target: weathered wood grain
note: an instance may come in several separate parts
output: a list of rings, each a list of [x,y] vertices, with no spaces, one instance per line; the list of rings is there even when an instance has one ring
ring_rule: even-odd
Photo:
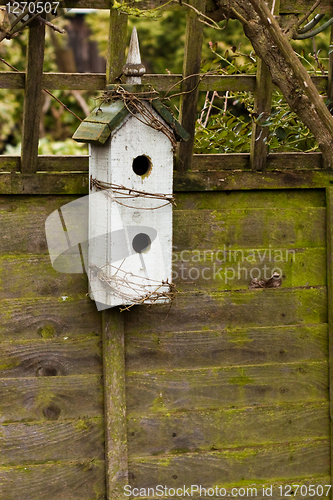
[[[328,352],[328,341],[327,324],[320,325],[272,327],[223,329],[179,332],[168,331],[157,333],[153,330],[143,329],[136,331],[130,325],[126,337],[126,367],[128,371],[164,370],[232,366],[250,365],[266,363],[283,363],[303,361],[327,360]]]
[[[0,173],[0,194],[84,194],[88,194],[88,175],[85,173],[42,173],[36,174],[4,173]]]
[[[38,297],[42,296],[53,297],[69,296],[72,297],[78,294],[87,294],[88,282],[86,274],[70,274],[58,272],[52,268],[50,257],[46,255],[32,256],[9,256],[0,258],[0,270],[2,281],[6,285],[0,288],[0,298]]]
[[[204,291],[247,290],[253,278],[268,280],[276,271],[281,275],[283,287],[304,287],[326,285],[326,248],[302,249],[281,249],[273,251],[269,249],[258,249],[238,250],[233,253],[210,250],[202,251],[184,251],[173,254],[173,261],[172,277],[178,291]]]
[[[197,154],[193,155],[193,172],[199,171],[242,170],[250,170],[250,156],[246,153],[229,153],[227,154]],[[321,153],[271,153],[267,159],[267,170],[291,170],[304,169],[317,170],[322,168],[322,157]],[[56,156],[38,155],[37,170],[45,172],[62,172],[71,171],[88,172],[88,166],[89,155],[74,156],[66,155]],[[21,164],[20,157],[16,156],[0,156],[0,172],[12,172],[19,171]]]
[[[125,53],[127,42],[127,31],[128,17],[125,13],[121,13],[113,9],[110,9],[109,37],[108,40],[107,64],[106,73],[106,83],[109,84],[113,83],[115,79],[120,77],[123,73],[122,69],[125,62]]]
[[[330,440],[331,444],[330,448],[331,462],[331,475],[333,472],[333,424],[332,420],[333,414],[333,313],[332,309],[333,293],[333,261],[332,263],[333,255],[333,188],[329,188],[326,190],[327,204],[327,285],[328,309],[328,344],[329,350],[328,354],[329,372],[329,390],[330,412]]]
[[[179,293],[171,306],[161,306],[157,305],[153,308],[134,306],[126,315],[126,332],[149,330],[155,333],[166,331],[181,332],[232,329],[236,328],[307,324],[327,323],[327,304],[326,287],[305,289],[260,289],[253,291],[228,292],[207,294],[197,292]]]
[[[269,279],[275,270],[281,274],[283,287],[317,286],[326,284],[326,248],[294,249],[284,248],[277,250],[256,248],[238,250],[231,253],[212,249],[191,251],[187,249],[173,254],[172,278],[179,291],[196,290],[200,291],[247,290],[253,277]],[[88,285],[86,274],[73,274],[59,273],[52,268],[50,258],[46,256],[10,256],[0,258],[0,270],[3,282],[7,285],[0,288],[0,297],[4,299],[49,296],[57,297],[64,296],[71,297],[87,293]]]
[[[192,171],[225,170],[250,170],[250,155],[246,153],[225,153],[223,154],[195,154],[193,157],[193,166]],[[321,153],[273,153],[268,155],[266,167],[267,170],[288,170],[307,169],[314,170],[322,168],[322,157]]]
[[[49,72],[43,74],[42,81],[42,87],[51,90],[80,90],[101,91],[105,89],[106,83],[106,78],[105,74],[89,73],[55,73]],[[244,91],[253,92],[255,87],[255,75],[207,75],[203,76],[199,84],[199,91],[211,91],[226,92],[224,91],[240,92]],[[151,85],[159,92],[165,92],[171,89],[170,95],[180,90],[180,82],[183,76],[172,74],[145,74],[142,80],[144,84]],[[25,72],[0,71],[0,88],[7,89],[25,89]],[[328,80],[328,76],[311,76],[317,90],[323,94],[327,91]]]
[[[219,249],[226,253],[231,249],[254,248],[302,248],[325,247],[325,221],[326,213],[324,208],[307,208],[296,210],[286,207],[287,208],[267,209],[217,210],[213,211],[205,210],[198,211],[174,211],[174,250],[178,252],[184,250]],[[227,254],[226,261],[231,262],[234,254]]]
[[[8,500],[50,500],[50,494],[53,500],[87,500],[98,499],[103,500],[105,497],[105,479],[104,462],[99,460],[85,461],[77,463],[73,463],[69,461],[57,463],[40,465],[31,465],[11,467],[0,467],[0,493],[2,498]]]
[[[310,207],[326,207],[326,195],[325,190],[308,189],[306,190],[289,190],[276,190],[273,194],[271,190],[251,191],[235,191],[217,192],[195,193],[176,193],[175,197],[177,205],[175,210],[199,210],[206,209],[215,210],[261,208],[287,208],[302,209]]]
[[[203,38],[203,23],[200,22],[197,13],[190,8],[187,13],[186,24],[185,41],[183,67],[183,80],[181,85],[180,114],[180,122],[190,136],[186,142],[180,142],[177,153],[177,170],[184,172],[191,169],[192,163],[195,127],[197,116],[197,108],[199,92],[199,77],[201,62],[201,57]],[[206,0],[189,0],[189,4],[198,11],[204,12],[206,7]]]
[[[99,417],[103,416],[103,392],[100,376],[91,375],[83,376],[47,377],[1,379],[0,388],[0,410],[2,423],[11,422],[60,420]]]
[[[94,302],[87,298],[71,297],[61,296],[57,298],[33,298],[2,300],[0,304],[0,340],[14,340],[69,337],[70,338],[87,334],[101,334],[101,321],[100,314],[97,310]]]
[[[102,371],[102,361],[100,340],[100,336],[97,335],[93,336],[70,339],[66,336],[61,339],[56,340],[52,340],[12,341],[5,341],[0,344],[0,378],[37,377],[79,375],[85,375],[92,374],[101,375]]]
[[[333,172],[317,170],[310,171],[300,168],[295,170],[268,171],[264,173],[255,171],[227,170],[222,171],[216,170],[209,170],[201,172],[174,172],[174,192],[200,192],[234,190],[291,189],[327,188],[333,183]],[[43,172],[36,174],[23,174],[0,172],[0,194],[47,194],[51,195],[58,194],[73,194],[77,195],[88,194],[88,176],[86,172],[68,173],[53,173]]]
[[[24,195],[20,196],[0,196],[0,242],[2,255],[6,254],[33,255],[48,254],[48,250],[45,233],[45,222],[48,216],[55,210],[75,200],[78,197],[70,196],[57,196],[37,197]]]
[[[264,446],[275,443],[287,442],[300,443],[311,440],[320,439],[329,439],[329,404],[325,403],[306,404],[299,404],[284,406],[253,407],[237,409],[206,411],[192,411],[163,414],[151,414],[128,418],[128,443],[130,460],[138,456],[155,456],[165,454],[181,454],[235,448],[243,446]]]
[[[21,169],[22,173],[35,173],[37,169],[38,146],[40,121],[42,82],[44,54],[45,34],[45,24],[35,20],[29,26],[28,30],[29,32],[27,50],[26,75],[26,79],[23,114],[22,139]]]
[[[89,166],[89,156],[87,155],[78,156],[70,155],[55,156],[39,155],[37,161],[37,171],[60,172],[64,171],[65,172],[88,172]],[[21,158],[17,156],[0,156],[0,172],[16,172],[20,171],[21,165]]]
[[[260,365],[218,368],[197,369],[165,371],[161,370],[143,373],[127,372],[127,410],[129,415],[142,414],[146,412],[161,412],[226,408],[272,404],[295,403],[303,403],[317,401],[328,401],[328,368],[326,362],[268,364]]]
[[[172,487],[179,487],[193,485],[199,485],[209,487],[217,485],[226,486],[233,484],[242,485],[246,482],[266,481],[270,482],[277,478],[289,478],[308,477],[314,475],[329,475],[329,441],[306,442],[308,443],[292,444],[287,443],[262,447],[251,447],[234,450],[197,454],[188,454],[179,456],[168,455],[164,457],[148,458],[142,457],[131,461],[129,465],[130,471],[130,482],[132,487],[152,487],[160,484]]]
[[[174,191],[182,192],[213,191],[218,190],[289,189],[324,188],[330,186],[333,180],[333,173],[326,171],[310,171],[300,169],[296,171],[267,172],[264,174],[259,172],[225,171],[190,172],[184,173],[174,172]],[[71,173],[51,174],[47,173],[33,174],[18,174],[0,173],[0,194],[88,194],[88,177],[86,173]]]
[[[29,464],[51,462],[66,460],[77,461],[87,461],[88,459],[99,460],[104,460],[104,448],[103,444],[104,436],[103,418],[86,419],[68,420],[41,423],[39,422],[6,424],[0,426],[0,462],[1,466]]]
[[[126,414],[125,373],[124,319],[117,307],[103,312],[103,368],[104,394],[105,402],[104,407],[106,434],[105,438],[106,458],[106,475],[107,497],[115,500],[124,498],[123,491],[124,486],[128,483],[128,466],[127,443]]]
[[[291,189],[318,188],[329,187],[333,181],[333,174],[327,171],[322,171],[318,170],[310,171],[304,169],[294,170],[281,170],[279,171],[268,171],[264,173],[253,171],[236,171],[238,170],[223,171],[187,172],[188,173],[174,172],[174,191],[183,192],[190,192],[220,190],[244,190],[267,189]]]
[[[250,158],[251,168],[254,170],[265,170],[267,161],[268,148],[266,143],[269,132],[269,128],[260,126],[261,123],[267,120],[271,113],[272,103],[272,95],[273,85],[271,75],[269,69],[263,61],[259,59],[257,65],[256,83],[254,95],[254,113],[258,121],[252,121],[252,130],[250,152]],[[275,13],[278,9],[275,3]]]

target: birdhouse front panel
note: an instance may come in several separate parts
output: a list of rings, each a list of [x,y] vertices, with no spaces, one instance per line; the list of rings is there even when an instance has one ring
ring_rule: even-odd
[[[171,142],[165,134],[148,126],[129,114],[120,126],[116,128],[104,145],[91,144],[89,173],[91,181],[89,217],[89,278],[92,295],[99,309],[119,305],[126,305],[142,301],[146,303],[167,302],[168,298],[158,295],[170,289],[164,282],[171,282],[172,240],[172,205],[165,196],[172,194],[173,158],[173,151]],[[110,189],[98,190],[100,184]]]

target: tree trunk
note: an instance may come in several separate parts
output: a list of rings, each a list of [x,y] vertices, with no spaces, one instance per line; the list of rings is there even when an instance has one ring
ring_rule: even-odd
[[[307,72],[295,53],[288,40],[288,35],[283,32],[275,18],[270,12],[264,0],[233,0],[231,6],[220,6],[216,11],[209,14],[214,20],[221,20],[229,16],[240,20],[243,25],[244,32],[251,42],[256,53],[267,65],[271,74],[273,83],[280,89],[290,107],[299,117],[315,136],[323,156],[325,168],[333,169],[333,119]]]

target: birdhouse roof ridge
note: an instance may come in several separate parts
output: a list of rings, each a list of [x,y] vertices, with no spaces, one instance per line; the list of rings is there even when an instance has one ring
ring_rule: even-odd
[[[76,142],[97,143],[104,144],[110,135],[112,131],[116,129],[130,113],[130,109],[120,97],[113,95],[113,91],[120,87],[119,85],[107,85],[106,90],[110,92],[112,100],[103,102],[100,106],[95,108],[82,122],[72,137]],[[153,109],[172,130],[177,141],[187,141],[190,137],[188,133],[161,102],[158,98],[153,95],[148,99]],[[121,88],[128,92],[140,92],[140,95],[151,94],[151,87],[140,85],[121,85]]]

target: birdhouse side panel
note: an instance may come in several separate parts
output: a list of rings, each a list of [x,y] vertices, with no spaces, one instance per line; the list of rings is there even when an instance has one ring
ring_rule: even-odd
[[[112,134],[110,144],[110,164],[111,166],[109,182],[132,189],[136,189],[154,193],[161,193],[168,194],[172,193],[173,183],[173,148],[170,139],[162,132],[154,129],[132,116],[123,124],[122,127]]]

